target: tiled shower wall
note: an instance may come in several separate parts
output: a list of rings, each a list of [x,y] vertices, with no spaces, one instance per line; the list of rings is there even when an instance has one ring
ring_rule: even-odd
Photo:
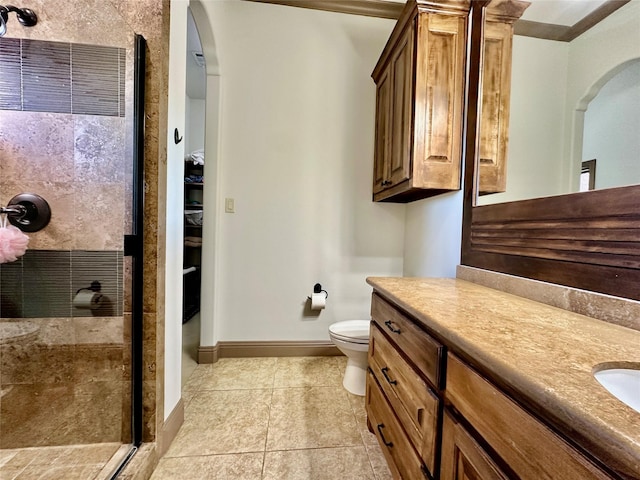
[[[127,286],[123,264],[123,239],[131,214],[127,201],[132,165],[131,134],[132,76],[130,60],[124,77],[124,58],[132,59],[133,34],[114,39],[114,48],[72,43],[0,38],[0,55],[18,47],[21,55],[18,81],[15,75],[9,80],[19,82],[18,95],[5,92],[0,99],[0,205],[5,205],[12,196],[24,192],[40,194],[49,202],[53,215],[46,229],[30,234],[29,252],[15,263],[0,265],[0,339],[9,327],[18,325],[28,333],[22,336],[6,335],[0,342],[0,448],[128,441],[130,398],[129,326],[124,323],[123,306]],[[72,301],[78,289],[88,287],[93,280],[100,281],[108,307],[99,311],[75,308]],[[116,70],[104,69],[105,55]],[[105,15],[113,28],[114,11]]]

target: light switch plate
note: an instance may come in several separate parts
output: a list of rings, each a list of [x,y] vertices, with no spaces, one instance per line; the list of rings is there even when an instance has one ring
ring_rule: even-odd
[[[235,203],[233,198],[225,198],[225,213],[235,213]]]

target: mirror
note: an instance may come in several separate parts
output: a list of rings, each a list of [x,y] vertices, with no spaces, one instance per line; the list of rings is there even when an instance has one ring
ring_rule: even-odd
[[[593,188],[598,189],[640,184],[640,62],[640,1],[630,1],[570,42],[518,35],[518,23],[513,41],[513,53],[506,192],[478,196],[477,205],[482,205],[565,194],[587,190],[589,180],[593,182]],[[527,19],[529,10],[535,15],[533,8],[539,5],[546,8],[568,3],[554,0],[535,0],[522,19]],[[596,160],[597,168],[590,162],[587,175],[583,174],[583,162]],[[586,185],[581,187],[581,181],[589,176]]]
[[[480,26],[483,12],[472,6],[468,108],[466,119],[463,220],[461,264],[477,268],[640,301],[640,252],[636,246],[640,234],[640,184],[575,193],[559,194],[560,190],[534,194],[538,198],[477,206],[476,183],[491,157],[482,152],[482,140],[500,138],[501,130],[487,135],[479,129],[483,121],[485,101],[481,75],[489,57],[483,56],[489,38]],[[549,74],[557,69],[549,68],[532,72],[531,88],[537,86],[550,91],[576,86],[573,105],[583,98],[588,104],[607,81],[640,56],[640,0],[611,0],[604,3],[614,8],[610,18],[585,33],[584,29],[572,38],[592,39],[599,48],[598,62],[581,76],[571,78],[566,84],[554,82]],[[556,129],[544,128],[558,116],[562,121],[557,130],[582,132],[585,120],[583,112],[569,116],[559,109],[551,94],[539,97],[542,106],[540,118],[527,119],[526,125],[535,135],[525,151],[512,153],[511,157],[527,156],[529,179],[522,182],[525,187],[532,181],[547,160],[545,153],[553,147],[565,155],[553,157],[551,164],[559,163],[562,157],[571,161],[562,164],[555,176],[547,178],[547,188],[569,183],[578,185],[582,169],[582,142],[566,145]],[[594,53],[580,50],[571,62],[587,66]],[[491,0],[488,9],[494,4],[511,6],[515,0]],[[577,65],[567,65],[565,74]],[[597,181],[600,169],[599,164],[595,171]],[[625,40],[614,44],[616,37]],[[521,103],[517,96],[513,104]],[[503,113],[496,107],[493,112]],[[591,2],[569,2],[574,4]]]

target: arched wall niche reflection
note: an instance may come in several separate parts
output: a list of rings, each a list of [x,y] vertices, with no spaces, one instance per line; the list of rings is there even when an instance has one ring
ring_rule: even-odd
[[[582,163],[589,160],[596,160],[598,176],[595,181],[595,189],[609,188],[640,183],[640,170],[637,166],[640,158],[640,138],[636,135],[640,126],[640,57],[620,63],[594,82],[577,104],[574,114],[573,159],[572,191],[578,191]]]

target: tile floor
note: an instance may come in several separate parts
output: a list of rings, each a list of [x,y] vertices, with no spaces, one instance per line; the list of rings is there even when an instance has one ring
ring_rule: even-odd
[[[0,480],[73,480],[104,479],[109,478],[119,462],[129,450],[129,446],[123,446],[118,443],[105,443],[101,444],[70,446],[9,449],[0,450]]]
[[[364,398],[349,394],[341,385],[346,359],[342,357],[297,357],[293,358],[254,358],[222,359],[214,365],[198,365],[184,385],[185,421],[176,438],[156,469],[151,480],[215,480],[389,480],[391,476],[374,435],[367,431]]]

